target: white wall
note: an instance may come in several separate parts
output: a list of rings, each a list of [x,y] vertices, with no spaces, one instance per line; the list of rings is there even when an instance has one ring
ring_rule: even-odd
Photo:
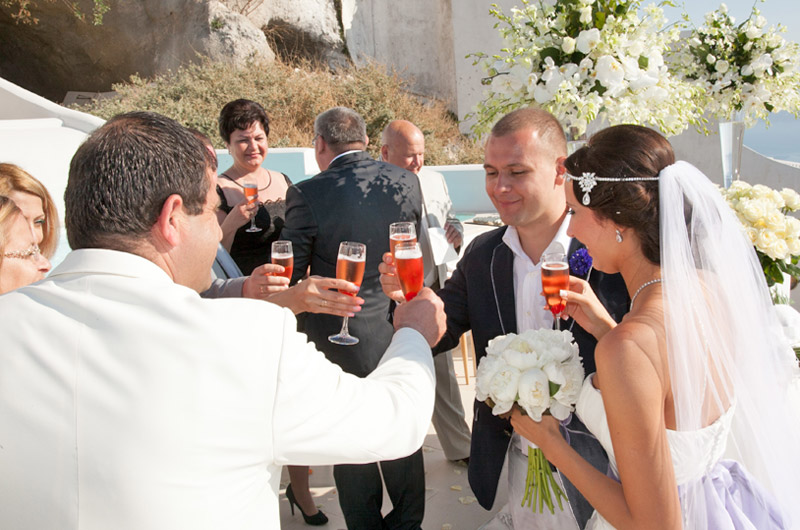
[[[342,18],[347,46],[352,58],[358,66],[372,59],[394,68],[403,78],[411,79],[410,89],[414,92],[446,101],[454,101],[456,93],[453,54],[452,17],[449,0],[405,0],[401,2],[393,0],[342,0]]]

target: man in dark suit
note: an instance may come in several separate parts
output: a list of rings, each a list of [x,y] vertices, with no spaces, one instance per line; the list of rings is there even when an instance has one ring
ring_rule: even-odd
[[[302,325],[309,338],[332,361],[354,375],[365,377],[374,370],[391,340],[393,328],[386,318],[391,300],[381,291],[378,269],[382,254],[389,251],[389,226],[392,222],[409,221],[418,225],[421,217],[421,193],[417,177],[409,171],[387,163],[375,161],[365,151],[368,141],[364,119],[350,108],[336,107],[319,114],[314,123],[314,145],[316,159],[322,173],[287,190],[286,220],[281,237],[292,241],[294,256],[293,283],[301,279],[309,268],[311,274],[335,278],[339,243],[343,241],[361,242],[367,246],[365,274],[358,293],[365,301],[360,311],[349,322],[350,333],[360,340],[353,346],[334,345],[327,338],[338,332],[342,324],[341,318],[323,314],[306,314]],[[342,509],[349,529],[420,529],[424,513],[424,474],[422,448],[408,457],[393,461],[359,465],[334,466],[334,476]],[[382,488],[379,463],[393,508],[385,519],[381,516]]]
[[[477,236],[467,248],[452,276],[438,293],[444,302],[447,316],[447,331],[433,353],[445,351],[455,346],[464,332],[472,330],[478,362],[483,357],[489,340],[500,335],[553,326],[553,318],[545,309],[545,300],[541,293],[541,256],[552,243],[559,242],[573,256],[580,244],[566,235],[569,222],[564,192],[566,143],[562,127],[550,113],[536,109],[520,109],[505,116],[494,126],[485,147],[486,191],[506,226]],[[509,505],[486,528],[583,528],[592,512],[591,506],[568,481],[562,479],[570,502],[563,512],[537,514],[527,507],[520,507],[527,463],[521,452],[519,436],[514,434],[509,421],[492,414],[491,407],[475,400],[468,479],[479,503],[488,510],[493,506],[504,459],[509,458]],[[628,294],[620,276],[591,271],[587,279],[615,320],[619,320],[628,309]],[[575,416],[567,428],[571,445],[599,469],[606,471],[608,462],[600,445]],[[571,329],[579,348],[587,375],[594,371],[594,338],[572,321],[565,321],[560,329]],[[383,276],[385,292],[398,300],[392,276]]]

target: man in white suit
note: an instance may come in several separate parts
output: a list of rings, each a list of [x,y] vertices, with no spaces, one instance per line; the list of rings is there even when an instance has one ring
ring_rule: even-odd
[[[381,159],[417,174],[421,186],[423,205],[423,215],[420,225],[419,241],[422,250],[425,274],[424,285],[436,289],[443,287],[447,277],[447,264],[435,262],[429,228],[444,228],[446,240],[458,250],[463,241],[463,226],[456,218],[443,174],[424,168],[425,141],[423,132],[411,122],[404,120],[394,120],[387,125],[382,134]],[[452,350],[434,357],[436,376],[436,397],[432,421],[446,458],[452,461],[468,462],[470,451],[470,432],[466,422],[458,383],[453,369]]]
[[[430,349],[445,329],[441,302],[429,289],[395,313],[396,333],[378,368],[364,380],[343,372],[297,333],[292,312],[264,302],[244,299],[202,300],[197,293],[209,287],[211,266],[221,233],[216,218],[215,178],[200,141],[174,121],[150,112],[115,116],[88,138],[73,157],[65,196],[67,233],[73,251],[45,280],[0,297],[0,529],[252,529],[279,528],[277,492],[281,465],[359,463],[400,458],[413,452],[423,443],[433,402],[433,371]]]

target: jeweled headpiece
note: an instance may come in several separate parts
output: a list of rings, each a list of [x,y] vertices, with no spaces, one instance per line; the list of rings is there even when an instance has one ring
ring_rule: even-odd
[[[658,177],[624,177],[620,178],[604,177],[599,177],[593,172],[584,172],[580,177],[568,174],[567,175],[567,181],[574,180],[578,182],[580,187],[583,192],[582,204],[587,207],[590,203],[590,191],[596,186],[597,182],[621,182],[644,181],[655,181],[659,180]]]

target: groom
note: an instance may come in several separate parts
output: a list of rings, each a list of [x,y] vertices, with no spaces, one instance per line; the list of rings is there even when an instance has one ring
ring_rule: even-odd
[[[453,348],[463,333],[472,330],[478,361],[483,357],[489,340],[499,335],[553,326],[553,318],[545,309],[545,300],[541,293],[541,255],[554,242],[560,242],[571,257],[581,245],[566,235],[569,222],[564,192],[566,143],[562,127],[555,117],[542,109],[519,109],[503,117],[493,128],[485,146],[486,191],[506,226],[478,236],[467,248],[451,278],[437,294],[444,300],[448,331],[434,349],[435,354]],[[570,504],[563,512],[536,514],[528,507],[522,508],[518,490],[524,486],[527,459],[521,453],[519,436],[512,433],[511,423],[495,415],[485,403],[475,400],[469,468],[469,482],[481,506],[492,509],[504,460],[509,457],[509,505],[485,528],[583,528],[594,510],[572,485],[563,480]],[[602,302],[618,322],[628,309],[628,294],[620,276],[591,271],[588,280]],[[570,444],[601,471],[607,471],[607,459],[599,444],[575,416],[568,426]],[[595,339],[571,320],[562,323],[562,329],[572,329],[587,374],[595,371],[594,355]],[[389,291],[389,281],[384,276],[385,290]]]

